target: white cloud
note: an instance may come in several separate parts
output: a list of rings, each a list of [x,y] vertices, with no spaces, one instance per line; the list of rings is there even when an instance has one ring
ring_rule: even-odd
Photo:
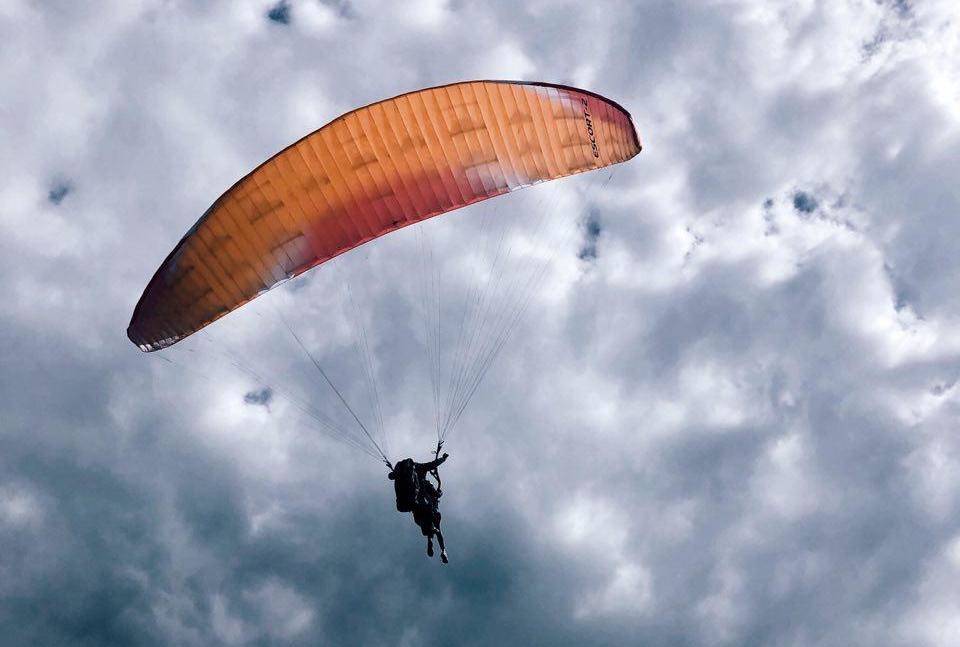
[[[946,647],[960,641],[960,600],[954,584],[960,573],[960,538],[954,538],[939,555],[935,556],[925,569],[925,576],[919,587],[915,600],[905,615],[899,627],[899,635],[905,642],[932,647]]]
[[[27,489],[13,484],[7,484],[0,487],[0,523],[7,526],[16,528],[32,526],[43,521],[43,509],[37,497]]]

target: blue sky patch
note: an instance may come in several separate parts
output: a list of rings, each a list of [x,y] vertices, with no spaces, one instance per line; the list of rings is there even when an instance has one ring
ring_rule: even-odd
[[[273,22],[284,25],[290,24],[291,20],[291,7],[286,0],[281,0],[268,11],[267,14],[268,19]]]
[[[263,389],[247,392],[244,396],[244,402],[249,405],[268,406],[272,400],[273,396],[272,388],[268,387],[261,388]]]
[[[60,205],[68,194],[73,190],[70,184],[66,182],[59,181],[52,186],[48,193],[48,200],[55,205]]]
[[[819,204],[817,200],[812,194],[802,191],[797,191],[793,197],[793,205],[796,210],[804,214],[810,214],[817,210]]]
[[[600,223],[595,213],[591,212],[586,218],[582,224],[582,228],[584,232],[584,241],[578,253],[578,258],[587,261],[591,261],[597,259],[597,243],[602,230]]]

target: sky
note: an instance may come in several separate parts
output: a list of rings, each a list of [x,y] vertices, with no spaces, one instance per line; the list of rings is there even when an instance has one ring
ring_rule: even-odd
[[[468,1],[0,0],[0,512],[0,645],[326,645],[951,646],[960,644],[960,301],[960,10],[953,0]],[[517,79],[570,84],[603,94],[631,111],[645,150],[615,170],[534,187],[393,234],[290,282],[169,350],[143,354],[124,336],[133,307],[158,264],[215,198],[266,157],[352,108],[422,87],[470,79]],[[451,564],[425,557],[423,538],[408,516],[397,513],[384,467],[317,422],[317,411],[349,426],[349,418],[281,322],[289,324],[370,426],[378,400],[392,457],[428,458],[436,439],[422,287],[401,277],[436,275],[446,372],[455,358],[458,314],[475,292],[496,295],[496,244],[500,234],[512,242],[506,282],[543,266],[526,310],[448,440],[441,509]]]

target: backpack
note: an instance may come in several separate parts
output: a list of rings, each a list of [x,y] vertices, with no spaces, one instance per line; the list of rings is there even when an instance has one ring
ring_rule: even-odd
[[[396,507],[399,512],[408,512],[413,510],[419,495],[419,480],[416,472],[414,460],[408,458],[398,462],[393,470],[396,499]]]

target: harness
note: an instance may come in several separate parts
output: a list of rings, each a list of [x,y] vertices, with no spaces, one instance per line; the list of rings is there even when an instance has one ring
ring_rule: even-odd
[[[429,475],[433,476],[437,483],[438,498],[442,493],[442,482],[439,473],[439,467],[438,466],[428,472]],[[439,440],[435,450],[435,461],[439,459],[439,456],[443,446],[443,441]],[[392,464],[387,458],[383,457],[383,461],[388,468],[390,472],[394,472],[394,467]]]

